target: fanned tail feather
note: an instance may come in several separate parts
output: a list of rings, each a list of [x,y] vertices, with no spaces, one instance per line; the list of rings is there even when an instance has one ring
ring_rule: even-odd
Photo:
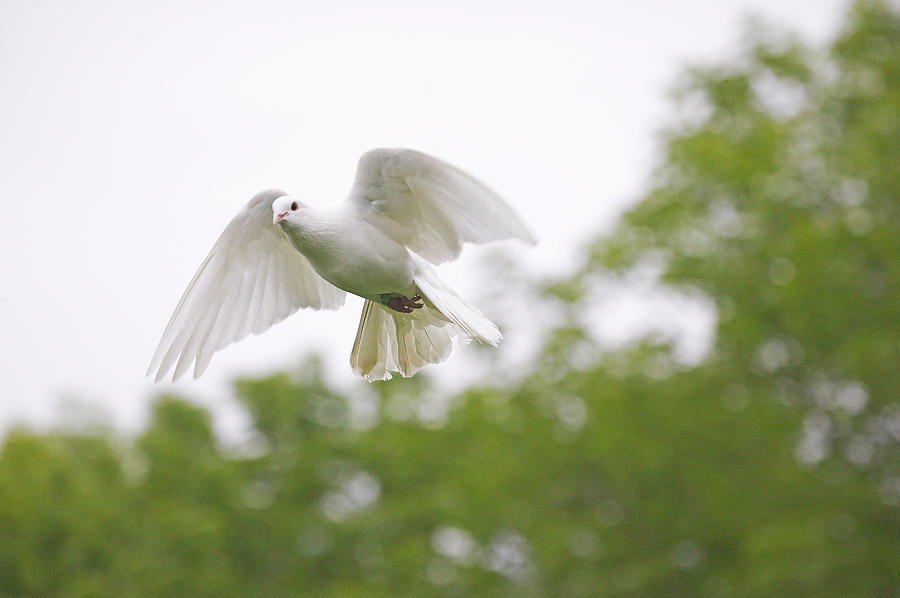
[[[448,357],[453,347],[453,338],[459,334],[433,307],[427,306],[411,314],[395,312],[379,304],[367,300],[364,305],[356,338],[351,354],[350,363],[354,372],[370,381],[389,379],[393,370],[408,378],[427,364],[441,362]]]
[[[456,293],[443,284],[433,271],[427,270],[415,279],[418,289],[424,300],[424,307],[407,314],[394,311],[380,304],[367,300],[364,305],[354,345],[349,362],[354,372],[370,381],[389,379],[393,370],[406,377],[412,376],[425,365],[442,362],[451,354],[455,336],[495,345],[503,338],[496,326],[486,317],[463,301]]]

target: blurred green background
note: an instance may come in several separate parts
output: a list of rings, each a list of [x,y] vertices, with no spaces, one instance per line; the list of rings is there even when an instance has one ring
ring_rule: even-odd
[[[585,596],[900,596],[900,208],[900,14],[886,2],[853,2],[841,31],[827,49],[807,48],[787,32],[752,23],[734,58],[684,70],[673,93],[673,116],[661,138],[661,162],[645,194],[611,232],[585,247],[575,274],[557,280],[525,281],[500,265],[494,290],[549,325],[539,351],[522,371],[509,372],[497,361],[490,377],[450,397],[427,375],[347,390],[329,387],[313,357],[297,372],[235,383],[254,425],[253,439],[238,447],[218,443],[207,412],[176,396],[156,400],[149,425],[136,439],[91,424],[44,432],[11,429],[0,450],[0,596],[360,596]],[[705,301],[718,318],[711,349],[700,363],[685,362],[672,342],[656,335],[614,350],[600,343],[591,327],[603,316],[598,295],[647,275],[670,296]],[[486,350],[478,355],[490,364],[497,354]]]

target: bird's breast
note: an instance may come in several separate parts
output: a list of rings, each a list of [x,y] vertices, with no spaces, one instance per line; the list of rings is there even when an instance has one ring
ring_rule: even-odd
[[[291,239],[295,246],[309,261],[318,274],[335,286],[355,295],[372,299],[384,293],[397,293],[406,294],[412,292],[414,266],[407,249],[402,245],[388,238],[378,230],[364,225],[351,230],[341,229],[320,230]]]

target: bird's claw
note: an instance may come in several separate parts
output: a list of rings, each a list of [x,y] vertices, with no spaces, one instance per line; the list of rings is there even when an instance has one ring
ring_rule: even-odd
[[[400,313],[410,313],[416,309],[420,309],[424,306],[421,295],[417,294],[410,298],[396,294],[382,295],[382,303],[389,308]]]

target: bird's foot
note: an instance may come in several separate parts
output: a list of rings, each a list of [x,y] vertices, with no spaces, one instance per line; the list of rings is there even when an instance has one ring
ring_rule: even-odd
[[[420,309],[424,306],[421,295],[417,294],[410,298],[398,294],[390,293],[380,295],[382,304],[395,311],[402,313],[410,313],[415,309]]]

